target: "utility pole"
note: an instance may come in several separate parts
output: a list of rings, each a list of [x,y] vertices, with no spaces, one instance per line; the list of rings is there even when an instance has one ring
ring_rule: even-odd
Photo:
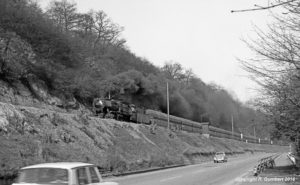
[[[168,128],[168,132],[170,129],[170,122],[169,107],[169,90],[168,81],[167,84],[167,116]]]
[[[233,116],[231,114],[231,118],[232,128],[232,135],[234,133],[234,129]]]
[[[254,136],[256,139],[256,134],[255,125],[254,126]]]
[[[233,120],[233,115],[231,115],[231,119],[232,133],[232,139],[234,139],[234,126],[233,123],[234,125]]]

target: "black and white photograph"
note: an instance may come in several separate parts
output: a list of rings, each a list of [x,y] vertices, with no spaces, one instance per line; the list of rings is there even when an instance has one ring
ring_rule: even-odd
[[[300,0],[106,0],[0,0],[0,185],[300,185]]]

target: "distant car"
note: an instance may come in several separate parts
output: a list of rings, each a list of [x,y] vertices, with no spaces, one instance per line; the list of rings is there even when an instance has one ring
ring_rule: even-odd
[[[228,160],[226,155],[225,152],[217,152],[214,157],[214,163],[225,162],[229,161]]]
[[[98,170],[97,166],[88,163],[74,162],[60,162],[58,163],[47,163],[34,165],[25,167],[20,170],[16,183],[11,184],[13,185],[119,185],[115,182],[104,182]]]

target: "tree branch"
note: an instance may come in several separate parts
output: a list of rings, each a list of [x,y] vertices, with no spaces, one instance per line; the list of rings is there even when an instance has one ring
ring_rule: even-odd
[[[231,10],[231,13],[244,12],[255,11],[260,10],[264,10],[273,8],[287,4],[291,3],[297,0],[289,0],[291,1],[284,2],[269,6],[265,6],[265,7],[263,6],[253,5],[259,8],[246,9],[240,10]]]

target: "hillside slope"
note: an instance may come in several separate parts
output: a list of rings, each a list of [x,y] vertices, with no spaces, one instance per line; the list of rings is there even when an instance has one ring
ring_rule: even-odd
[[[8,103],[0,103],[0,157],[1,161],[0,176],[3,177],[14,175],[20,167],[37,163],[53,161],[81,161],[94,163],[109,171],[120,172],[162,166],[177,164],[190,164],[209,159],[214,152],[219,151],[224,151],[231,154],[242,153],[249,151],[270,151],[274,152],[279,149],[277,146],[265,145],[257,145],[222,139],[207,139],[198,134],[194,134],[183,132],[173,133],[173,137],[170,137],[165,129],[161,128],[157,128],[154,134],[150,132],[149,126],[123,122],[107,119],[101,119],[80,114],[58,112],[47,109],[13,105]]]
[[[70,16],[62,16],[45,11],[39,8],[38,1],[20,0],[21,1],[0,0],[0,77],[15,88],[19,89],[22,96],[34,96],[42,102],[67,108],[65,99],[75,106],[76,99],[83,104],[91,106],[94,97],[111,97],[135,104],[137,106],[167,112],[166,101],[166,82],[169,86],[170,114],[199,122],[208,121],[213,125],[231,131],[231,121],[234,120],[234,130],[248,134],[252,133],[253,129],[248,125],[256,123],[256,135],[261,138],[268,136],[273,126],[269,124],[259,124],[267,122],[263,112],[255,110],[240,102],[225,89],[216,84],[206,84],[190,70],[179,64],[187,61],[167,62],[161,66],[156,66],[146,59],[135,54],[121,37],[121,27],[117,26],[117,37],[115,41],[123,41],[118,44],[103,40],[99,42],[99,32],[93,28],[97,27],[97,20],[93,13],[99,11],[79,12],[76,5],[72,1],[64,0],[63,4],[55,3],[55,7],[66,3],[70,9]],[[79,24],[75,24],[73,28],[68,30],[63,27],[61,17],[74,17]],[[112,33],[110,27],[116,25],[105,12],[99,10],[110,26],[101,29],[103,34]],[[56,98],[46,97],[42,89],[47,89],[51,94],[60,98],[63,102]],[[22,92],[23,86],[29,87],[34,93],[30,94]],[[39,102],[30,100],[22,103],[31,104],[40,107]],[[20,104],[22,98],[13,103]],[[174,57],[180,53],[174,53]],[[58,20],[53,17],[60,17]]]

